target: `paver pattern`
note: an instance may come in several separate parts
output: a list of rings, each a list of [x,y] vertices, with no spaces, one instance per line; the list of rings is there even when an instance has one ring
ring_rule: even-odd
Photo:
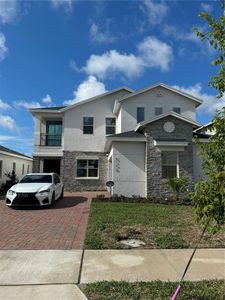
[[[35,249],[82,249],[84,244],[85,234],[90,209],[91,199],[97,194],[104,194],[100,192],[94,192],[80,193],[65,193],[65,197],[55,202],[51,208],[25,209],[18,209],[16,210],[5,206],[4,200],[0,200],[0,226],[1,230],[0,239],[0,249]]]

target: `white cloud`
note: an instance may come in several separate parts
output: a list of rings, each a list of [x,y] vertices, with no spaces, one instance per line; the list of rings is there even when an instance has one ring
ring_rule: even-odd
[[[104,32],[99,30],[99,26],[94,23],[91,24],[89,35],[90,35],[90,39],[94,42],[101,43],[99,44],[106,43],[113,43],[116,39],[116,37],[110,33],[109,28],[109,23],[106,24],[106,31]]]
[[[86,80],[81,83],[73,93],[74,97],[74,99],[70,100],[64,102],[65,105],[69,105],[74,103],[80,101],[99,95],[104,93],[107,92],[104,83],[101,82],[97,80],[98,79],[94,76],[89,76]]]
[[[143,6],[141,6],[142,11],[147,14],[149,23],[154,25],[159,24],[162,22],[162,21],[167,15],[169,11],[169,9],[165,2],[161,1],[157,1],[147,0],[143,0]]]
[[[170,46],[164,42],[161,41],[155,37],[152,36],[145,38],[143,42],[138,45],[139,53],[140,51],[139,57],[143,60],[144,64],[147,68],[158,68],[162,71],[168,71],[170,67],[170,65],[173,59],[173,54],[171,46]]]
[[[11,106],[3,101],[3,100],[0,99],[0,109],[5,110],[11,109]]]
[[[193,30],[190,30],[186,32],[184,31],[179,29],[173,25],[170,25],[166,24],[165,26],[164,24],[163,31],[162,29],[164,35],[170,37],[171,37],[177,40],[187,41],[194,42],[200,44],[201,42],[199,38],[196,35]]]
[[[20,101],[15,101],[14,104],[15,105],[18,107],[29,109],[32,108],[38,108],[42,107],[40,103],[38,102],[32,101],[34,102],[30,102],[22,100]]]
[[[10,130],[16,130],[17,128],[15,121],[13,118],[7,115],[0,114],[0,126],[1,126]]]
[[[94,75],[102,79],[106,78],[107,76],[114,75],[117,73],[124,75],[129,78],[136,77],[142,74],[145,69],[150,68],[158,68],[162,71],[168,71],[173,58],[172,48],[167,44],[152,36],[150,36],[146,38],[145,37],[144,41],[137,45],[138,50],[138,54],[132,54],[120,53],[116,50],[111,50],[100,55],[91,55],[83,69],[86,73],[90,75]]]
[[[204,12],[208,12],[208,13],[212,12],[213,8],[213,5],[209,3],[204,3],[206,2],[200,4],[200,9],[204,11]]]
[[[69,14],[73,12],[73,7],[75,0],[51,0],[51,5],[52,3],[53,8],[58,9],[63,8],[66,13]]]
[[[0,32],[0,61],[4,60],[5,57],[8,50],[8,49],[5,44],[6,43],[6,39],[3,33]]]
[[[50,105],[52,104],[52,99],[50,95],[48,93],[42,100],[43,103]]]
[[[18,12],[19,6],[19,1],[15,0],[0,0],[0,20],[3,24],[5,23],[9,23],[13,21],[16,17]]]
[[[13,136],[0,135],[0,143],[3,143],[9,141],[15,140],[15,138],[17,137]]]
[[[179,86],[174,85],[173,87],[184,92],[194,96],[198,98],[203,100],[203,104],[199,106],[198,111],[201,114],[205,113],[209,113],[213,115],[217,110],[221,110],[225,105],[225,94],[222,99],[218,100],[215,96],[207,94],[202,91],[202,87],[200,83],[196,83],[195,85],[189,87]]]
[[[138,75],[142,72],[143,68],[143,60],[133,54],[121,54],[115,50],[111,50],[101,55],[91,55],[86,64],[84,69],[88,75],[92,74],[97,76],[102,79],[109,75],[116,73],[121,73],[129,77],[134,77]]]

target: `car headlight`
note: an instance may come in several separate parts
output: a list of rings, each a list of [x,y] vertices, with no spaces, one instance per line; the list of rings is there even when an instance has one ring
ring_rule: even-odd
[[[39,195],[48,194],[50,191],[50,189],[48,189],[38,192]]]
[[[16,192],[12,190],[8,190],[7,194],[9,195],[13,195],[17,193]]]

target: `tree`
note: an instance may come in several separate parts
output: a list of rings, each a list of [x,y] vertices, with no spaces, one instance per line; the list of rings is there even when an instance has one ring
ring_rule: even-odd
[[[210,138],[208,143],[203,144],[199,143],[201,156],[203,161],[203,169],[208,178],[207,181],[200,180],[196,183],[194,193],[191,194],[191,198],[193,202],[198,221],[210,224],[214,230],[219,230],[224,225],[225,221],[224,212],[225,214],[225,131],[225,108],[220,112],[218,112],[213,122],[213,128],[216,132],[215,135]],[[208,13],[201,13],[199,16],[205,20],[209,27],[206,32],[200,32],[196,27],[195,30],[196,34],[202,40],[207,40],[212,47],[216,50],[217,58],[212,62],[217,68],[217,74],[211,77],[208,84],[217,90],[219,100],[223,97],[225,90],[225,14],[224,10],[225,6],[225,0],[221,1],[222,15],[215,19]]]
[[[225,0],[222,0],[221,3],[222,15],[215,19],[208,13],[204,12],[200,13],[199,17],[203,18],[206,22],[208,24],[209,30],[202,32],[195,28],[194,29],[197,35],[202,41],[207,40],[211,46],[215,49],[217,54],[218,54],[216,59],[212,61],[212,64],[219,67],[218,72],[217,70],[217,75],[212,76],[208,84],[218,91],[218,98],[222,98],[225,91]]]

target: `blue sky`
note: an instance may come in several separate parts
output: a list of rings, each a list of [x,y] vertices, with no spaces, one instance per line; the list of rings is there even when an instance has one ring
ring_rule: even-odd
[[[215,110],[225,104],[224,99],[219,103],[214,100],[216,92],[208,87],[208,78],[216,71],[211,62],[215,56],[214,52],[207,44],[198,40],[192,29],[195,26],[204,30],[206,25],[198,16],[199,12],[206,11],[216,16],[221,13],[219,2],[211,1],[154,1],[150,0],[136,1],[84,1],[60,0],[36,1],[0,0],[0,144],[26,154],[32,154],[33,138],[33,119],[27,108],[31,107],[58,106],[72,103],[124,85],[136,90],[144,88],[157,82],[163,82],[203,99],[205,103],[198,109],[197,120],[203,124],[210,121]]]

